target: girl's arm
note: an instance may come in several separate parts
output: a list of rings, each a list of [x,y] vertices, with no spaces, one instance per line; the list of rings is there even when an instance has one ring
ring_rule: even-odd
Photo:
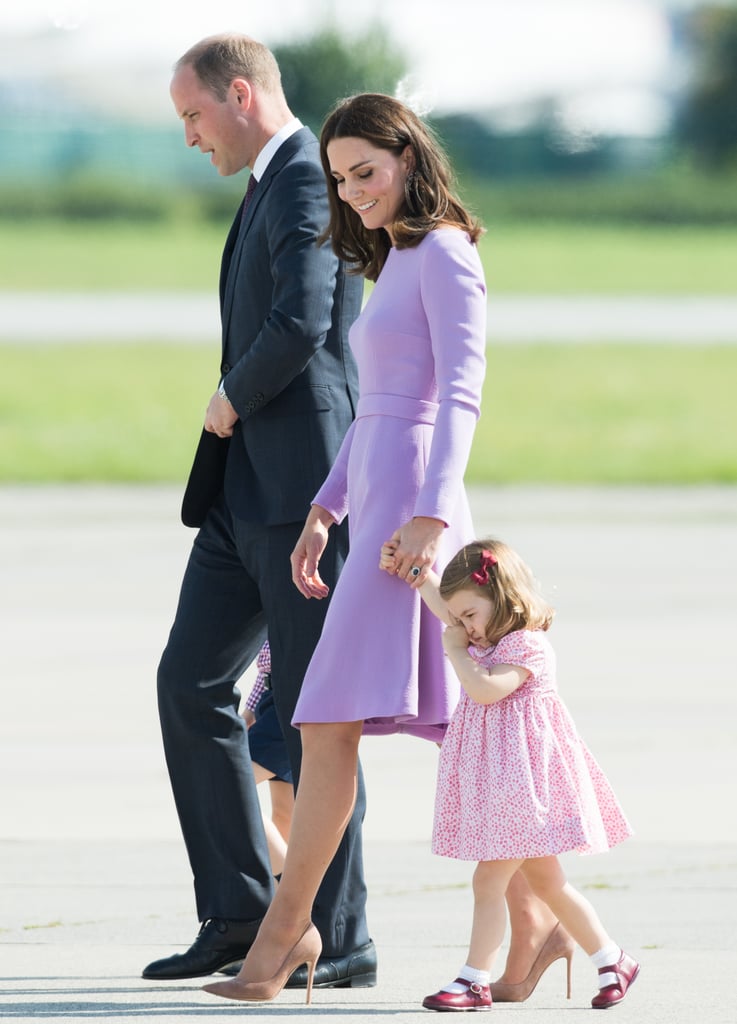
[[[418,589],[423,600],[436,617],[447,625],[453,625],[455,621],[449,613],[447,605],[439,595],[440,576],[431,569],[427,569],[425,579]],[[379,567],[384,570],[393,574],[396,568],[396,564],[394,554],[398,546],[396,535],[382,545]]]
[[[465,691],[471,699],[480,704],[496,703],[520,687],[531,674],[529,670],[519,666],[500,664],[488,669],[475,661],[468,652],[468,635],[465,629],[451,614],[446,603],[439,595],[439,575],[429,568],[426,578],[418,589],[423,600],[431,610],[447,627],[443,634],[443,647]],[[381,569],[392,573],[395,567],[394,553],[398,545],[393,537],[382,545],[379,564]]]
[[[447,603],[440,597],[439,590],[440,577],[431,569],[428,568],[426,578],[419,588],[419,592],[423,600],[434,615],[448,626],[454,625],[456,620],[450,614]]]
[[[443,633],[443,646],[464,690],[473,701],[480,704],[492,704],[501,700],[516,690],[527,680],[531,673],[526,669],[519,666],[500,664],[487,668],[474,660],[468,652],[468,638],[465,628],[459,624],[452,624]]]

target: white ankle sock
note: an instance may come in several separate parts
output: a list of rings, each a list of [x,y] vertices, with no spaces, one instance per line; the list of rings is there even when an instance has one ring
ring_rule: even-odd
[[[591,961],[597,970],[601,968],[616,964],[622,955],[622,949],[615,943],[611,943],[590,956]],[[617,982],[617,977],[616,973],[610,972],[605,974],[599,975],[598,981],[600,989]]]
[[[464,965],[457,976],[468,982],[483,985],[488,985],[490,980],[490,972],[473,968],[468,965]],[[469,987],[455,981],[443,987],[441,991],[456,994],[461,994]]]

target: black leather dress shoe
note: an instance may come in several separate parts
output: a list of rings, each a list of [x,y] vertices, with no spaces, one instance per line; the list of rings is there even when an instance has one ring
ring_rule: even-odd
[[[314,975],[313,988],[362,988],[375,986],[377,982],[377,956],[374,941],[370,941],[344,957],[322,957],[318,959]],[[286,988],[307,988],[307,966],[303,965],[293,972],[286,984]]]
[[[243,960],[254,941],[261,921],[248,921],[217,919],[209,919],[203,923],[194,942],[186,952],[155,961],[144,968],[141,977],[153,980],[170,980],[191,978],[209,975],[234,962]]]

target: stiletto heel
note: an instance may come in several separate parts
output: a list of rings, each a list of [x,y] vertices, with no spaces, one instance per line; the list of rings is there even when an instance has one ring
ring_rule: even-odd
[[[542,946],[525,980],[518,983],[496,982],[490,984],[491,996],[494,1002],[522,1002],[531,995],[545,971],[556,961],[563,958],[567,961],[567,999],[571,998],[572,959],[576,944],[559,923],[557,923]]]
[[[281,992],[292,973],[303,964],[307,966],[308,976],[306,998],[307,1005],[311,1003],[312,986],[316,964],[322,950],[322,943],[318,931],[311,922],[298,941],[286,955],[279,969],[271,978],[264,981],[241,981],[240,973],[236,978],[203,986],[203,990],[222,997],[247,1002],[267,1002],[273,1000]]]
[[[318,957],[314,957],[316,958],[310,962],[307,962],[307,969],[308,973],[306,991],[306,1004],[311,1005],[311,999],[314,975]]]

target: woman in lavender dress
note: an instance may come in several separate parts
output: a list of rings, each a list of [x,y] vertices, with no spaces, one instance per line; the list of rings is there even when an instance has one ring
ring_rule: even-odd
[[[292,558],[293,582],[307,599],[320,599],[328,593],[318,570],[330,526],[349,515],[351,549],[333,597],[320,641],[307,672],[293,721],[301,730],[303,758],[286,863],[279,888],[238,978],[206,986],[209,992],[247,1002],[273,999],[296,967],[308,963],[308,1002],[312,970],[320,952],[320,938],[310,919],[313,900],[352,811],[357,782],[358,745],[362,733],[405,732],[441,741],[460,693],[444,658],[439,623],[423,606],[417,589],[433,566],[438,570],[474,534],[462,481],[478,416],[485,365],[486,290],[476,243],[481,230],[451,190],[449,167],[433,136],[410,109],[387,95],[366,94],[342,102],[327,119],[320,139],[331,204],[330,235],[335,252],[376,284],[351,332],[351,343],[359,368],[360,396],[356,417],[329,476],[317,495]],[[395,536],[395,576],[379,570],[381,543]]]

